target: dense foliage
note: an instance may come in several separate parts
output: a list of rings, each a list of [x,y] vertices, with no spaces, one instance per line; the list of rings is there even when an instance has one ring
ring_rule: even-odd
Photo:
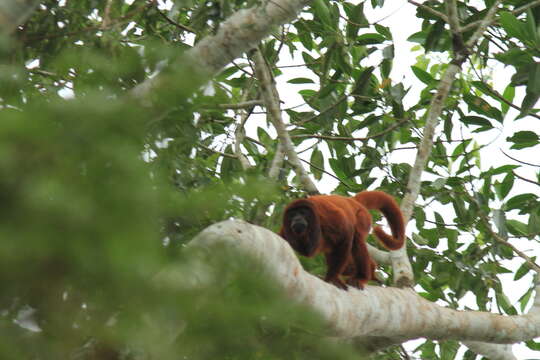
[[[358,358],[358,351],[324,342],[311,332],[321,326],[314,315],[287,302],[253,264],[221,253],[207,257],[183,251],[183,245],[206,226],[231,216],[257,222],[275,231],[283,204],[305,193],[287,162],[276,180],[266,175],[277,148],[275,132],[259,104],[234,110],[232,105],[260,99],[260,84],[253,74],[251,53],[237,60],[200,89],[193,86],[201,82],[181,66],[181,53],[215,31],[233,12],[254,4],[242,1],[132,1],[42,1],[29,20],[0,42],[0,285],[0,354],[3,359],[41,358],[186,358],[209,359]],[[508,241],[521,249],[539,249],[540,232],[540,163],[529,155],[538,150],[540,139],[536,103],[540,96],[539,34],[540,6],[517,12],[531,1],[505,1],[496,21],[470,55],[447,100],[414,215],[409,250],[419,293],[446,306],[519,314],[529,306],[533,286],[520,289],[519,303],[512,303],[504,293],[500,274],[512,274],[514,280],[532,277],[529,267],[508,245]],[[443,2],[430,1],[416,10],[416,32],[410,38],[417,58],[411,72],[418,80],[396,78],[392,74],[396,54],[392,28],[373,21],[394,6],[383,2],[316,1],[289,25],[277,29],[259,47],[277,82],[285,78],[302,97],[303,104],[291,104],[278,87],[294,144],[322,189],[335,182],[334,193],[349,194],[366,189],[381,189],[401,199],[404,195],[415,149],[421,139],[426,110],[454,49],[447,28],[436,12],[445,13]],[[167,85],[156,88],[145,103],[129,95],[131,89],[162,68],[170,74]],[[415,351],[424,359],[453,359],[459,344],[426,342]],[[482,19],[491,1],[458,1],[459,16],[463,26]],[[245,170],[236,157],[237,129],[247,128],[240,149],[252,165]],[[178,280],[158,281],[154,275],[167,266],[177,267]],[[317,274],[324,271],[321,259],[304,261],[306,267]],[[505,138],[512,154],[505,155],[491,140]],[[495,83],[493,69],[503,69],[514,76]],[[209,274],[205,286],[193,287],[191,280],[201,274]],[[400,349],[391,349],[380,358],[400,358]],[[495,155],[498,160],[484,166],[485,158]],[[528,347],[540,350],[540,344],[530,341]],[[210,260],[214,266],[199,269]]]

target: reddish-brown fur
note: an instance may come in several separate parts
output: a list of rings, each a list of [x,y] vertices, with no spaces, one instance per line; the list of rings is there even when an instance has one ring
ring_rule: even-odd
[[[365,284],[374,277],[374,271],[376,264],[369,255],[366,240],[371,228],[372,218],[368,210],[373,209],[381,211],[387,219],[392,232],[392,236],[387,234],[378,226],[374,227],[374,234],[389,250],[396,250],[403,246],[405,239],[405,227],[403,217],[398,205],[391,196],[381,191],[364,191],[353,197],[347,197],[335,195],[318,195],[293,201],[285,209],[280,234],[296,251],[305,256],[311,257],[323,251],[328,268],[325,280],[343,289],[347,288],[340,275],[349,275],[348,284],[363,289]]]

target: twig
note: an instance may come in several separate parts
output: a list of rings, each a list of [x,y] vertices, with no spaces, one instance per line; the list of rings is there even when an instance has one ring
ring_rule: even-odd
[[[339,182],[345,186],[350,189],[351,187],[336,176],[333,174],[315,165],[308,161],[301,158],[299,159],[302,161],[308,164],[312,167],[334,178],[339,181]]]
[[[294,135],[290,138],[313,138],[329,140],[346,141],[365,141],[382,136],[392,131],[404,123],[409,121],[409,119],[403,119],[392,125],[383,131],[366,137],[352,137],[332,136],[326,135],[306,134]]]
[[[482,219],[492,237],[497,241],[509,247],[515,253],[523,259],[524,259],[531,269],[540,275],[540,266],[533,261],[530,257],[520,250],[515,247],[514,245],[507,241],[499,235],[492,229],[490,225],[489,220],[485,214],[481,211],[479,211],[480,216]]]
[[[244,73],[250,77],[253,77],[253,74],[248,72],[248,71],[245,70],[233,60],[231,62],[236,68]]]
[[[235,104],[219,104],[215,105],[217,108],[224,109],[236,110],[241,109],[251,108],[255,106],[264,106],[264,102],[261,100],[252,100],[248,101],[242,102]]]
[[[522,108],[516,105],[504,98],[501,94],[491,87],[491,86],[480,79],[485,86],[489,89],[490,93],[498,99],[506,104],[511,107],[517,110],[522,111]],[[532,116],[538,119],[540,119],[540,115],[533,113],[530,112],[526,115],[531,116]]]
[[[279,141],[278,144],[275,154],[268,172],[268,177],[272,180],[273,180],[277,179],[280,170],[283,166],[283,163],[285,154],[283,145]]]
[[[533,2],[522,6],[510,12],[514,15],[518,15],[534,7],[539,6],[540,6],[540,0],[537,0]],[[472,29],[477,27],[482,22],[481,20],[477,20],[462,27],[462,31],[465,32],[472,30]],[[497,19],[492,19],[489,25],[493,24],[496,20]]]
[[[340,98],[333,104],[332,104],[326,108],[319,112],[319,114],[314,115],[309,118],[302,120],[295,124],[295,125],[300,126],[304,125],[306,123],[314,120],[331,110],[338,106],[339,104],[347,99],[347,95],[345,95]]]
[[[421,3],[411,0],[408,0],[408,2],[414,5],[423,9],[439,18],[448,23],[449,21],[448,17],[445,14],[433,9],[430,7]]]
[[[516,177],[524,181],[540,186],[540,184],[539,182],[528,179],[519,175],[513,171],[512,170],[512,174]]]
[[[110,14],[113,1],[114,0],[107,0],[104,11],[102,25],[102,29],[107,29],[109,26],[111,21]]]
[[[244,171],[248,170],[251,166],[251,165],[247,157],[243,154],[241,149],[241,145],[245,137],[245,133],[244,128],[246,122],[250,115],[253,108],[251,107],[249,112],[243,111],[245,110],[240,110],[240,121],[235,130],[234,152],[238,159]],[[245,89],[241,101],[245,101],[249,93],[249,89]]]
[[[445,2],[447,14],[448,14],[447,22],[450,26],[450,28],[454,36],[461,36],[461,31],[460,27],[458,14],[457,5],[455,0],[450,0]]]
[[[538,164],[529,163],[515,158],[507,154],[501,149],[500,151],[507,157],[519,163],[530,166],[539,167],[540,167],[540,165]]]
[[[450,26],[452,36],[452,40],[453,50],[456,53],[467,52],[463,40],[458,13],[457,5],[455,0],[445,1],[448,18],[448,22]]]
[[[230,158],[238,159],[238,157],[236,155],[218,151],[219,150],[216,150],[201,144],[197,144],[197,146],[205,150],[216,153],[222,156]]]
[[[190,27],[179,23],[174,21],[171,19],[156,6],[155,5],[155,10],[170,24],[179,28],[185,31],[192,32],[190,33],[196,34],[196,31]]]
[[[502,3],[502,0],[496,0],[488,11],[485,17],[481,21],[477,28],[473,34],[468,40],[466,44],[467,48],[472,48],[478,40],[484,33],[489,25],[490,25],[494,22],[494,18],[499,5]]]

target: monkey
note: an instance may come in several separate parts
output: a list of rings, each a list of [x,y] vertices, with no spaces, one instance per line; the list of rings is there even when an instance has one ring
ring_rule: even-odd
[[[347,289],[347,284],[339,277],[343,275],[348,276],[348,285],[363,289],[368,281],[374,279],[375,261],[369,256],[366,240],[371,228],[372,220],[369,210],[374,209],[379,210],[386,218],[391,229],[392,235],[387,234],[380,226],[374,226],[373,233],[388,250],[396,250],[402,247],[405,241],[405,226],[403,216],[396,201],[389,195],[381,191],[363,191],[352,197],[348,197],[336,195],[317,195],[295,200],[284,209],[282,225],[279,233],[297,253],[307,257],[312,257],[322,252],[324,254],[327,266],[327,272],[324,280],[342,289]]]

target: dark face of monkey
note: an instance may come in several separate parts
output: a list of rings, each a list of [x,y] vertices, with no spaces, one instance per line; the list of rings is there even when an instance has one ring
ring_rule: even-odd
[[[293,233],[299,236],[303,235],[307,229],[309,224],[308,220],[312,213],[306,208],[299,208],[292,211],[290,223],[290,227]]]

